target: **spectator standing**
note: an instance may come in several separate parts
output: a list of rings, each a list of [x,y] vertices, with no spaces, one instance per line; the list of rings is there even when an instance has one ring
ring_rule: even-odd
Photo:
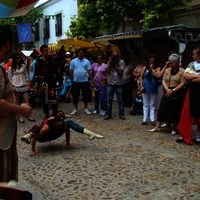
[[[157,116],[157,123],[156,127],[150,130],[152,132],[159,130],[160,126],[160,122],[165,122],[172,125],[172,129],[171,134],[173,135],[177,133],[178,123],[179,123],[185,92],[184,88],[185,84],[185,80],[183,76],[184,72],[184,69],[180,67],[179,62],[180,62],[180,58],[178,54],[171,54],[169,57],[169,67],[165,70],[162,83],[163,85],[164,93],[162,97]]]
[[[133,98],[133,89],[134,85],[133,72],[133,67],[130,63],[130,60],[128,56],[126,56],[125,63],[125,68],[123,72],[123,97],[124,107],[126,107],[130,108],[132,106]]]
[[[108,120],[112,118],[112,105],[114,94],[116,94],[119,108],[119,119],[125,120],[124,112],[123,97],[123,72],[125,68],[125,64],[123,60],[121,58],[120,60],[120,55],[119,51],[115,50],[112,53],[112,55],[108,62],[107,75],[108,79],[107,94],[108,101],[107,102],[107,108],[106,115],[104,119],[104,120]]]
[[[65,84],[65,79],[68,79],[70,76],[69,70],[70,68],[71,57],[71,53],[70,52],[66,52],[65,55],[64,71],[64,77],[65,75],[64,82]]]
[[[77,113],[78,109],[78,105],[79,101],[80,91],[82,92],[83,101],[84,105],[84,112],[88,115],[92,114],[91,113],[88,109],[88,104],[91,99],[91,95],[89,79],[91,76],[91,66],[89,60],[87,60],[84,56],[85,51],[82,47],[78,50],[78,54],[77,58],[72,59],[72,60],[70,63],[70,72],[72,83],[72,94],[73,98],[74,110],[69,114],[73,115]]]
[[[148,64],[143,68],[143,72],[141,76],[142,80],[142,89],[143,107],[143,120],[142,125],[146,125],[148,121],[148,118],[150,118],[151,124],[154,125],[155,125],[155,101],[158,88],[157,70],[157,66],[154,64],[156,63],[155,60],[156,60],[154,56],[150,56],[148,62]]]
[[[16,115],[20,115],[28,118],[30,115],[32,110],[31,107],[26,104],[17,105],[16,102],[15,97],[13,93],[12,87],[7,77],[6,78],[6,73],[4,69],[0,66],[0,164],[0,182],[4,182],[17,181],[18,179],[18,158],[16,142],[17,130],[17,124]],[[7,60],[11,55],[11,48],[13,35],[12,31],[8,28],[0,28],[0,62]]]
[[[100,103],[101,111],[99,114],[99,115],[104,116],[106,115],[107,105],[107,80],[106,78],[102,80],[102,83],[99,90]]]
[[[102,82],[106,77],[107,64],[103,63],[102,57],[100,54],[97,58],[97,62],[93,64],[91,69],[92,79],[92,87],[94,91],[95,97],[95,108],[93,112],[95,115],[95,113],[99,113],[99,99],[100,99],[99,95],[99,91],[102,86]]]
[[[184,76],[186,80],[187,80],[189,84],[187,85],[189,86],[182,111],[179,127],[180,135],[181,137],[176,141],[179,142],[183,142],[183,141],[187,144],[192,144],[193,142],[192,127],[191,129],[192,124],[196,124],[197,126],[197,133],[195,137],[195,144],[200,145],[200,93],[200,48],[198,47],[193,49],[193,59],[194,61],[189,64],[184,73]]]
[[[143,103],[142,102],[142,93],[141,89],[142,85],[142,81],[141,76],[143,72],[143,69],[145,65],[143,62],[143,64],[139,64],[134,68],[133,73],[134,80],[133,85],[133,99],[132,106],[130,110],[130,114],[132,115],[136,115],[138,110],[141,108]]]
[[[15,52],[13,55],[12,61],[12,65],[10,67],[8,71],[8,77],[13,87],[18,106],[19,105],[21,104],[21,101],[23,101],[23,103],[29,104],[29,93],[30,87],[29,74],[27,66],[22,58],[22,56],[21,52]],[[24,123],[25,122],[22,116],[18,116],[18,120],[20,123]],[[30,117],[29,120],[30,121],[35,121],[34,119]]]
[[[54,66],[52,60],[51,56],[49,56],[48,46],[46,45],[42,45],[40,48],[41,56],[38,57],[35,64],[35,73],[34,82],[35,82],[41,86],[45,84],[47,87],[48,85],[48,94],[47,96],[49,97],[51,92],[55,89],[57,81],[56,70],[56,66]],[[45,113],[46,117],[49,117],[49,106],[47,102],[48,99],[47,98],[45,94],[45,90],[43,88],[42,91],[42,96],[43,112]],[[58,104],[55,103],[51,104],[52,112],[57,112],[57,105]]]
[[[40,52],[38,50],[34,49],[30,56],[32,59],[30,65],[29,78],[31,82],[31,85],[34,84],[33,79],[35,75],[35,67],[37,58],[40,56]]]

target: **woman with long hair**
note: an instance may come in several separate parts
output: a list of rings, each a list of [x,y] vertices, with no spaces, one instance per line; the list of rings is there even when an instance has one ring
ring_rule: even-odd
[[[21,103],[21,102],[29,104],[29,91],[30,87],[29,82],[29,76],[28,72],[27,65],[23,59],[22,56],[21,52],[16,52],[13,54],[12,61],[12,66],[9,68],[8,73],[8,77],[13,87],[14,92],[16,97],[17,103],[19,106]],[[24,119],[20,116],[18,116],[18,120],[20,123],[24,123]],[[33,118],[29,117],[28,121],[35,121]]]
[[[143,107],[143,120],[142,125],[146,125],[150,116],[151,125],[155,125],[155,111],[156,109],[155,104],[156,96],[158,89],[158,74],[156,62],[156,58],[154,56],[150,56],[147,64],[143,69],[142,75],[141,76],[142,82],[142,86],[141,91],[142,89]]]

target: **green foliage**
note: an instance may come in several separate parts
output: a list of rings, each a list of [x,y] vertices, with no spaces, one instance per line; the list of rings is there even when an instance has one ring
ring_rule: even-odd
[[[176,7],[182,7],[187,8],[187,2],[190,2],[190,0],[150,0],[152,1],[146,0],[140,0],[138,1],[142,8],[143,20],[142,18],[140,22],[142,23],[144,29],[146,29],[153,26],[158,20],[159,19],[163,17],[168,17],[171,11]]]
[[[21,23],[29,23],[33,24],[37,21],[41,19],[43,15],[41,10],[36,8],[33,9],[26,15],[13,18],[6,18],[0,19],[0,25],[15,25]]]
[[[108,0],[79,0],[79,9],[78,16],[72,19],[70,30],[66,33],[69,37],[88,38],[98,36],[101,31],[108,34],[116,33],[120,26],[125,23],[125,19],[131,19],[139,22],[144,29],[149,28],[155,25],[158,20],[164,17],[168,17],[171,11],[176,7],[186,7],[186,4],[191,0]]]
[[[96,5],[94,2],[90,4],[86,4],[82,5],[79,7],[78,16],[76,17],[71,18],[71,20],[70,31],[69,31],[66,33],[68,37],[77,38],[89,38],[93,37],[97,34],[96,31],[98,31],[101,23],[100,19],[100,15],[98,14]]]
[[[70,30],[66,33],[68,37],[89,38],[95,37],[95,36],[99,35],[102,31],[108,34],[115,33],[118,29],[125,18],[134,18],[132,17],[140,14],[138,14],[139,9],[136,4],[135,1],[125,0],[114,0],[110,1],[104,0],[99,1],[97,0],[80,0],[79,3],[79,8],[78,15],[77,17],[72,19],[71,23]]]

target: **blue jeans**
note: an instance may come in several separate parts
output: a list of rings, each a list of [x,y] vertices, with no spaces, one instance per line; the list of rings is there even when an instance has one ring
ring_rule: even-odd
[[[107,90],[107,108],[106,115],[110,117],[112,116],[112,103],[115,92],[116,93],[118,105],[119,107],[119,116],[122,115],[124,115],[124,111],[123,98],[123,86],[121,85],[108,85]]]
[[[68,119],[64,120],[65,125],[66,125],[70,128],[77,132],[82,133],[84,132],[84,127],[82,125],[78,124],[72,120],[66,120]]]

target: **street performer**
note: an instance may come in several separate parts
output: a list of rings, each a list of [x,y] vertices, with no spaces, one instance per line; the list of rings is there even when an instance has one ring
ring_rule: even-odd
[[[66,139],[66,149],[70,148],[70,131],[69,129],[71,128],[77,132],[88,135],[90,140],[92,140],[96,138],[101,139],[104,137],[95,133],[78,124],[72,120],[65,119],[70,116],[67,116],[63,111],[59,111],[56,113],[54,113],[48,118],[45,117],[42,122],[39,126],[37,125],[34,126],[20,139],[28,144],[32,143],[31,144],[31,150],[30,157],[33,157],[37,155],[36,150],[35,152],[36,141],[41,143],[54,140],[58,138],[65,133]]]

